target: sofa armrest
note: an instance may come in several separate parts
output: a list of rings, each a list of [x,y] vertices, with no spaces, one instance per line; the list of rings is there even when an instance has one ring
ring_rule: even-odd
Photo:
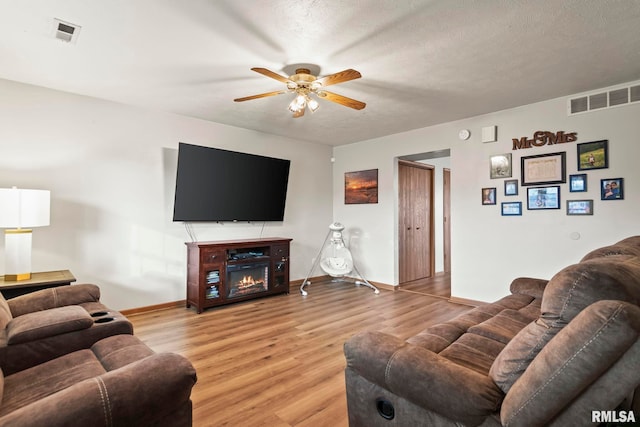
[[[510,292],[513,294],[522,294],[532,296],[532,297],[541,299],[545,288],[549,281],[550,280],[535,278],[521,277],[513,280],[510,286]]]
[[[395,337],[377,332],[362,332],[351,337],[345,344],[345,353],[347,360],[347,366],[368,380],[424,408],[453,420],[472,425],[480,424],[487,416],[497,411],[504,395],[489,377],[455,363],[433,352],[418,346],[409,344]]]
[[[27,313],[65,306],[89,302],[97,302],[100,298],[100,290],[97,285],[89,284],[81,284],[77,285],[63,286],[40,290],[32,293],[20,296],[7,300],[10,309],[13,317],[17,317]]]
[[[7,324],[6,329],[7,342],[9,345],[22,343],[39,340],[45,338],[91,327],[94,322],[92,317],[88,314],[86,310],[79,306],[66,306],[25,314],[13,319]]]
[[[88,379],[23,407],[0,418],[0,426],[24,427],[39,425],[53,427],[69,426],[72,419],[72,425],[132,425],[151,425],[167,423],[172,413],[177,412],[185,405],[190,405],[191,390],[196,381],[196,373],[190,362],[179,354],[159,353],[96,377]]]

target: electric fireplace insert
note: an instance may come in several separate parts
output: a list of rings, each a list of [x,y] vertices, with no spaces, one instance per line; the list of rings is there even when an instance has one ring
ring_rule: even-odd
[[[253,263],[233,264],[227,264],[227,298],[236,298],[256,293],[267,292],[269,289],[268,283],[269,273],[269,262],[257,262]]]

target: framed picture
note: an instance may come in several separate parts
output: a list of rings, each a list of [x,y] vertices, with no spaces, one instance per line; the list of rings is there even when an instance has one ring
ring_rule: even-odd
[[[523,186],[542,185],[566,182],[566,152],[554,153],[522,157],[521,160],[521,178]]]
[[[495,205],[496,203],[496,188],[494,187],[492,188],[482,188],[482,204],[485,205]]]
[[[501,212],[502,216],[518,216],[522,215],[522,202],[502,202],[501,205]]]
[[[570,192],[587,192],[587,174],[573,174],[575,175],[570,175],[569,180],[569,188]]]
[[[593,215],[593,200],[567,200],[566,204],[567,210],[567,215]]]
[[[608,168],[608,140],[597,141],[577,144],[577,152],[578,170],[588,170]]]
[[[490,156],[490,178],[492,179],[507,178],[512,176],[512,156],[510,152],[505,154]]]
[[[527,209],[532,210],[560,209],[560,186],[548,186],[544,187],[527,188]]]
[[[615,178],[613,179],[601,179],[601,200],[624,200],[624,182],[623,178]]]
[[[504,192],[505,196],[509,196],[518,195],[518,182],[517,178],[512,180],[505,180],[504,185]]]
[[[345,204],[367,204],[378,203],[378,169],[370,169],[372,170],[367,170],[345,173]]]

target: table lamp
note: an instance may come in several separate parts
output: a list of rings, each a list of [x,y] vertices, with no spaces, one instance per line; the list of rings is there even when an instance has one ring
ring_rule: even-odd
[[[31,265],[32,227],[48,226],[50,222],[50,190],[19,189],[14,187],[10,189],[4,188],[0,189],[0,228],[5,228],[5,281],[14,281],[31,279]]]

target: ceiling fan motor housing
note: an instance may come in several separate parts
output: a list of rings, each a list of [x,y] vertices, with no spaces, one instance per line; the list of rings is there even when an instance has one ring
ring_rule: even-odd
[[[310,69],[301,68],[296,70],[296,74],[289,77],[292,83],[288,83],[287,86],[290,90],[301,89],[305,89],[313,91],[320,87],[322,85],[313,85],[317,78],[317,77],[310,74]]]

